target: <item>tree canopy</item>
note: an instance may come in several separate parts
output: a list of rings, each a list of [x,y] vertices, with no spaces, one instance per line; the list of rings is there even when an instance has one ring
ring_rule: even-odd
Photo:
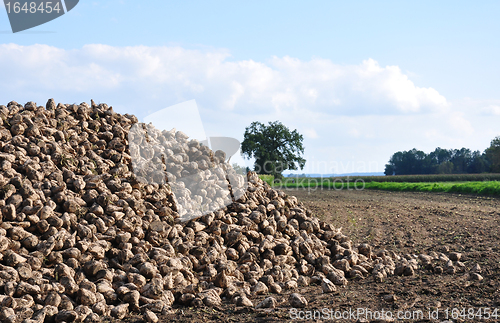
[[[302,156],[304,152],[303,141],[303,136],[295,130],[291,131],[279,121],[271,122],[267,125],[259,122],[252,122],[250,126],[245,129],[244,139],[241,145],[242,153],[248,158],[255,158],[254,169],[257,173],[274,175],[276,179],[281,177],[281,173],[285,170],[292,170],[303,169],[306,161]]]
[[[388,164],[386,164],[384,174],[389,175],[433,174],[452,174],[471,173],[500,172],[500,137],[496,137],[491,143],[490,147],[483,153],[479,151],[472,151],[468,148],[454,149],[444,149],[439,147],[428,154],[415,148],[408,151],[399,151],[393,154],[390,159]]]
[[[486,149],[485,154],[487,160],[490,164],[490,168],[491,172],[493,172],[500,173],[500,136],[498,136],[491,141],[490,147]]]

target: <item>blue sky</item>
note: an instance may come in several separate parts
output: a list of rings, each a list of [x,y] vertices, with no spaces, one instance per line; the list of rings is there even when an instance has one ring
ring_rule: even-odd
[[[499,135],[500,103],[500,39],[500,2],[430,1],[409,2],[395,1],[251,1],[81,1],[72,11],[53,21],[24,32],[12,35],[5,10],[0,9],[0,72],[10,77],[0,79],[0,103],[35,101],[42,105],[50,96],[61,102],[102,101],[114,106],[116,111],[134,113],[141,117],[167,106],[195,98],[208,135],[229,135],[241,140],[245,126],[256,120],[264,122],[279,120],[305,134],[307,172],[381,171],[393,152],[415,147],[428,152],[436,147],[484,150],[494,136]]]

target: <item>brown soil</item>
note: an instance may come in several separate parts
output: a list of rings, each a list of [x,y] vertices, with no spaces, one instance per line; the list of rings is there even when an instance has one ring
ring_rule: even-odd
[[[461,252],[465,268],[453,275],[432,273],[422,268],[417,271],[415,276],[405,277],[390,277],[381,283],[376,283],[371,276],[361,281],[349,281],[348,285],[332,294],[322,294],[320,286],[312,286],[294,291],[302,294],[310,303],[301,315],[307,315],[307,311],[320,310],[316,315],[323,315],[320,319],[308,321],[327,321],[323,309],[342,312],[351,310],[366,309],[375,312],[389,311],[396,318],[399,312],[406,316],[403,322],[440,322],[448,319],[453,322],[463,322],[480,321],[479,313],[484,314],[485,308],[489,308],[491,313],[497,312],[498,318],[490,318],[487,322],[500,322],[500,199],[474,196],[433,193],[391,192],[370,190],[358,191],[310,191],[287,191],[291,195],[295,195],[319,218],[342,228],[343,233],[352,239],[354,244],[366,242],[374,246],[376,250],[384,249],[393,250],[400,255],[436,252]],[[287,292],[280,295],[268,295],[252,298],[254,305],[267,296],[274,296],[280,304],[276,309],[257,310],[250,308],[238,308],[226,302],[221,308],[197,308],[175,307],[170,314],[160,317],[160,321],[195,322],[255,322],[291,321],[292,315]],[[467,273],[476,263],[481,266],[484,281],[468,281]],[[358,319],[369,318],[365,322],[376,321],[367,314],[359,313]],[[439,319],[429,318],[429,313],[438,310]],[[395,295],[395,301],[383,300],[386,295]],[[340,322],[357,321],[350,319],[333,319]],[[422,313],[424,318],[418,317]]]

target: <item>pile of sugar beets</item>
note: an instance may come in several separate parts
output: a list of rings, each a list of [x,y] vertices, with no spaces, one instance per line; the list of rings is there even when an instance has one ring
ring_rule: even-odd
[[[247,174],[248,189],[229,205],[189,221],[180,221],[170,185],[143,182],[134,174],[128,141],[130,128],[139,121],[134,115],[119,115],[105,104],[56,104],[51,98],[43,108],[30,101],[23,106],[15,102],[0,106],[0,210],[0,320],[5,322],[97,322],[109,316],[122,320],[129,312],[142,313],[147,322],[158,322],[157,315],[168,311],[177,304],[189,306],[216,306],[229,301],[239,306],[254,306],[251,299],[254,294],[282,293],[315,283],[325,292],[331,292],[353,280],[373,275],[379,282],[388,275],[413,275],[418,268],[451,273],[461,269],[460,254],[437,254],[401,257],[391,252],[381,251],[375,254],[368,244],[353,245],[350,239],[331,225],[318,220],[294,197],[272,188],[251,172]],[[216,163],[230,170],[221,151],[214,153],[182,133],[173,131],[154,131],[152,137],[166,145],[167,162],[179,174],[197,171],[214,184],[221,181],[221,177],[208,171]],[[288,297],[291,306],[304,306],[308,303],[301,295],[293,293]],[[209,186],[198,193],[216,203],[218,192]],[[271,295],[255,307],[275,307],[277,302]]]

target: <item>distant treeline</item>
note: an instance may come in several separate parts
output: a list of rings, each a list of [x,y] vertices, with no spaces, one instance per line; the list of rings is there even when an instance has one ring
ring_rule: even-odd
[[[387,175],[403,175],[426,174],[475,174],[492,172],[493,173],[500,173],[500,136],[492,140],[490,147],[486,149],[483,153],[465,148],[457,149],[443,149],[438,147],[432,152],[428,154],[415,148],[408,151],[399,151],[392,155],[387,165],[386,163],[384,173]]]
[[[396,182],[417,183],[426,182],[430,183],[441,182],[470,182],[475,181],[479,182],[486,181],[500,181],[500,173],[482,173],[480,174],[437,174],[415,175],[378,176],[350,176],[349,178],[343,177],[336,177],[329,179],[332,182],[336,181],[351,182],[362,181],[366,183],[377,182]],[[303,180],[307,182],[307,178]]]
[[[500,181],[500,173],[483,173],[479,174],[437,174],[415,175],[378,176],[349,176],[327,177],[286,177],[281,182],[283,185],[292,187],[304,185],[307,187],[311,185],[316,185],[320,184],[325,187],[334,183],[356,183],[357,185],[361,185],[361,183],[371,183],[375,182],[379,183],[388,182],[411,183],[425,183],[448,182],[475,182],[496,181]],[[268,177],[265,175],[259,175],[261,179],[267,182],[271,185],[274,183],[274,178]]]

